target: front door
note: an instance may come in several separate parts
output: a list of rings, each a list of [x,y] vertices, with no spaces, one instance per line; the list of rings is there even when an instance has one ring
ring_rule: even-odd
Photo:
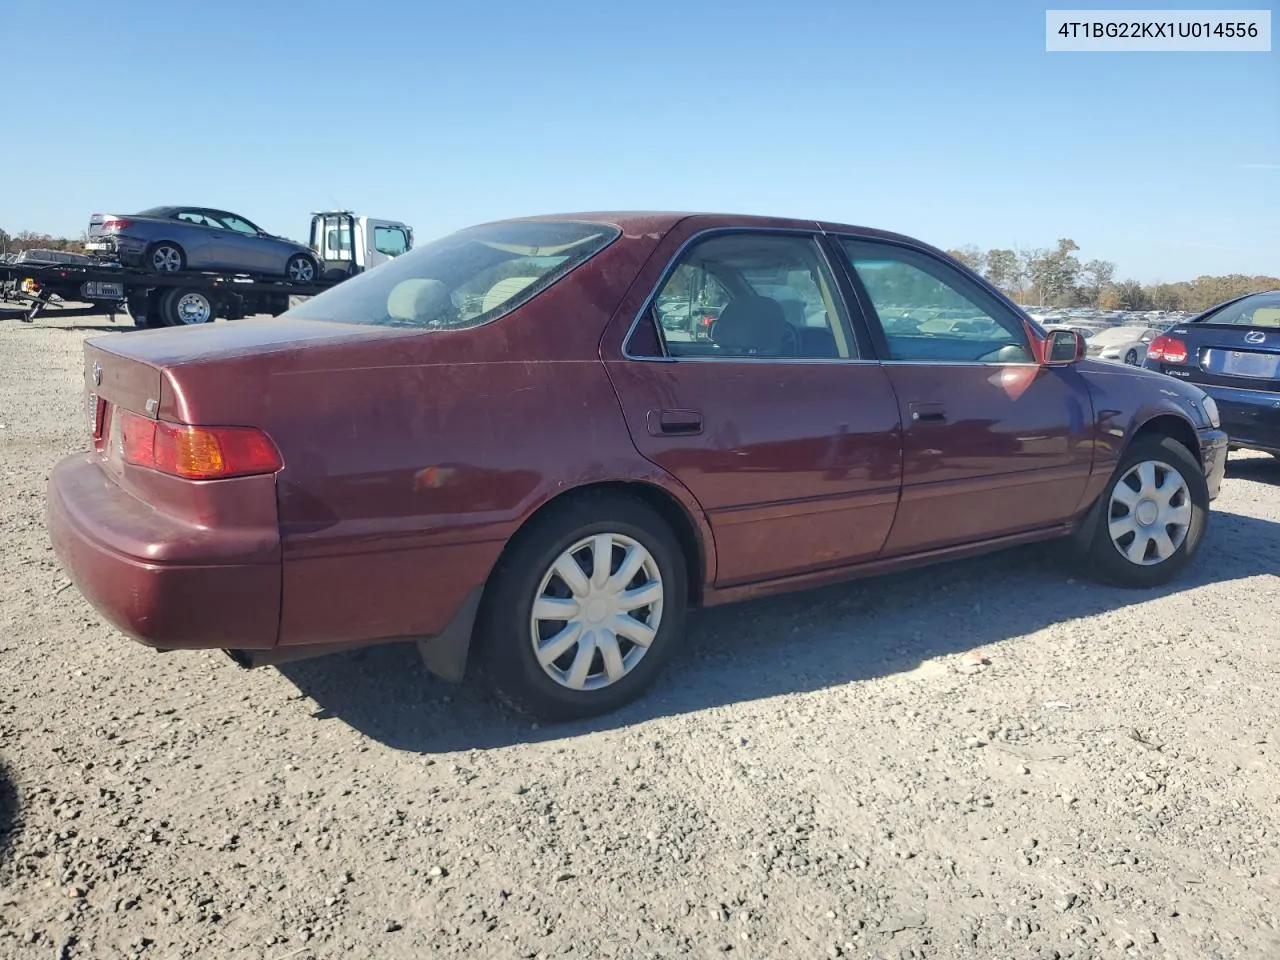
[[[898,400],[904,427],[903,497],[884,554],[901,555],[1066,523],[1079,509],[1092,465],[1092,405],[1086,385],[1074,367],[1047,368],[1035,361],[1025,324],[1016,313],[964,273],[928,251],[888,241],[844,237],[836,242],[846,259]]]
[[[716,586],[729,586],[872,559],[880,552],[893,522],[900,487],[901,441],[898,409],[883,366],[867,358],[841,305],[833,274],[819,243],[813,235],[752,230],[708,233],[688,244],[653,287],[654,278],[626,299],[618,321],[627,325],[641,312],[619,357],[604,356],[636,448],[647,458],[680,480],[702,504],[713,532],[717,558]],[[672,250],[684,237],[668,235],[663,249]]]

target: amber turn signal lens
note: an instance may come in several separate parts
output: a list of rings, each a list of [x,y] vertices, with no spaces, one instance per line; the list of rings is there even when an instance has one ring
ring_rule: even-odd
[[[273,473],[282,467],[282,460],[276,447],[264,432],[253,427],[194,426],[153,420],[122,411],[122,452],[127,462],[188,479],[205,480]]]

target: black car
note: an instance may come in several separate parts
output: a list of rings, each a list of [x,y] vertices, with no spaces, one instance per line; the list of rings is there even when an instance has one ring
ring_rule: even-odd
[[[1280,456],[1280,290],[1247,295],[1225,302],[1189,320],[1170,327],[1150,344],[1144,366],[1181,380],[1194,382],[1217,403],[1222,428],[1229,434],[1232,448],[1254,449]]]

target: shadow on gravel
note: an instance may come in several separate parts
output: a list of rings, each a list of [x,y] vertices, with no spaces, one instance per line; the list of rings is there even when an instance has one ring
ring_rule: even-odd
[[[504,746],[519,742],[553,740],[733,703],[837,686],[910,670],[929,658],[956,654],[1036,631],[1055,623],[1095,615],[1206,585],[1280,571],[1280,523],[1215,511],[1208,536],[1195,562],[1175,583],[1152,591],[1132,591],[1101,586],[1062,567],[1043,546],[1023,547],[979,558],[735,605],[696,611],[690,617],[687,642],[645,697],[613,714],[589,721],[538,728],[494,703],[473,681],[450,685],[427,674],[411,644],[389,645],[276,667],[304,694],[319,703],[317,718],[336,718],[393,748],[429,753]]]
[[[1268,457],[1254,457],[1246,459],[1236,458],[1228,460],[1227,477],[1231,479],[1240,479],[1276,485],[1280,485],[1280,458]]]
[[[6,863],[17,832],[19,807],[16,788],[9,774],[8,767],[0,759],[0,867]]]

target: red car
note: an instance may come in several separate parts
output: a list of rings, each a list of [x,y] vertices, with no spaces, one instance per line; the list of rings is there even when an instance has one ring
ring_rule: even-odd
[[[48,485],[48,525],[58,556],[82,593],[122,631],[155,648],[222,648],[250,667],[390,640],[417,639],[428,667],[451,680],[476,666],[508,703],[550,720],[611,711],[645,689],[679,645],[688,606],[716,604],[1056,537],[1073,543],[1093,575],[1140,588],[1169,581],[1196,553],[1223,476],[1227,444],[1212,401],[1199,388],[1150,371],[1087,360],[1078,333],[1042,330],[1000,292],[936,249],[904,236],[831,223],[717,215],[599,214],[501,221],[462,230],[335,287],[279,317],[92,339],[85,344],[88,450],[58,463]],[[658,313],[715,317],[707,335],[663,327]]]

